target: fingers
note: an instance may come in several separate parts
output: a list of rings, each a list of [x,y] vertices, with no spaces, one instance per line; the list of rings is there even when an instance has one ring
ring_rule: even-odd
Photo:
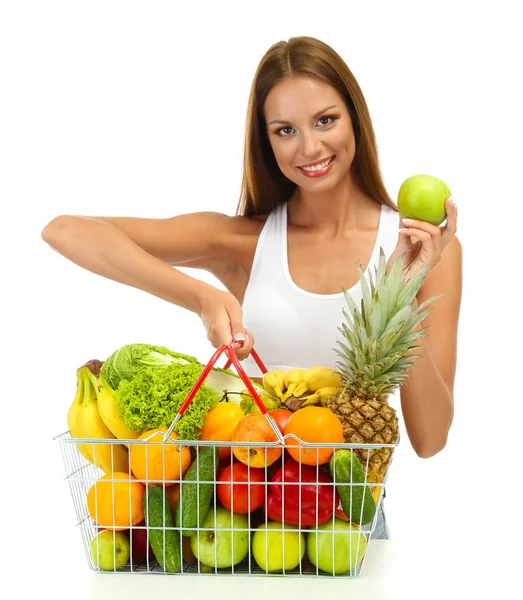
[[[428,243],[427,235],[420,234],[420,231],[430,234],[435,250],[440,254],[443,249],[455,233],[457,229],[457,208],[452,198],[448,198],[445,204],[446,216],[446,223],[445,227],[436,226],[424,221],[413,219],[400,219],[401,226],[400,233],[407,235],[415,236],[423,242]]]
[[[234,302],[226,306],[230,321],[230,335],[229,340],[224,343],[239,342],[245,342],[246,338],[245,328],[243,325],[243,316],[241,306],[238,302]]]
[[[457,230],[457,221],[458,211],[457,207],[452,198],[449,198],[446,203],[446,211],[447,215],[446,220],[446,224],[443,230],[441,235],[442,239],[442,247],[444,248],[455,234]]]
[[[421,220],[411,219],[406,218],[401,220],[401,227],[399,231],[401,236],[414,237],[421,242],[420,255],[421,261],[426,264],[436,264],[440,260],[443,249],[448,241],[446,236],[444,237],[446,229]],[[455,207],[450,198],[446,201],[447,223],[450,221],[455,223]]]
[[[387,263],[387,272],[390,272],[396,262],[400,256],[406,253],[411,250],[412,246],[412,242],[409,236],[404,234],[402,229],[400,229],[399,232],[397,244]],[[400,219],[400,226],[403,226],[403,221]]]
[[[216,322],[211,324],[207,328],[207,338],[211,343],[214,348],[218,348],[225,344],[230,344],[232,341],[231,336],[231,332],[229,323],[225,319],[221,319]]]
[[[237,356],[240,361],[244,359],[249,356],[253,348],[254,344],[254,338],[250,332],[245,329],[246,334],[246,338],[244,342],[233,343],[233,347],[235,350]]]
[[[232,339],[223,343],[231,343],[239,360],[245,359],[250,353],[252,349],[254,341],[252,337],[244,326],[243,323],[243,314],[241,306],[237,301],[235,301],[227,305],[227,311],[229,315],[230,323],[230,337],[232,334]]]
[[[422,243],[422,249],[432,257],[440,256],[441,252],[441,236],[439,228],[427,223],[415,221],[409,219],[405,219],[405,223],[406,227],[399,230],[401,236],[416,237]],[[427,231],[424,226],[435,228],[437,232],[432,231]],[[423,223],[423,225],[416,225],[419,223]]]
[[[209,297],[201,315],[202,320],[207,331],[207,338],[214,348],[218,348],[224,345],[232,345],[239,360],[242,360],[248,356],[253,348],[254,340],[253,336],[247,331],[243,324],[243,313],[241,305],[233,295],[227,292],[216,291],[214,295]]]

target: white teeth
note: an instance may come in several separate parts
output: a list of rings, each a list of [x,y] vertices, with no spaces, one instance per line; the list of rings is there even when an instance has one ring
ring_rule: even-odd
[[[322,163],[322,164],[310,167],[300,167],[304,170],[309,171],[316,171],[324,169],[330,163],[332,159],[330,159]]]

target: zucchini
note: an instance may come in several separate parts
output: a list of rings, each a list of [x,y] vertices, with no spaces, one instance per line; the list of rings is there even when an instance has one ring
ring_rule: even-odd
[[[339,449],[334,452],[329,462],[330,471],[336,486],[344,513],[354,524],[364,525],[370,523],[374,518],[376,511],[376,503],[371,490],[370,486],[366,484],[366,479],[364,469],[355,453],[345,449]],[[351,483],[364,484],[366,485],[350,485]]]
[[[155,557],[160,565],[168,572],[180,572],[182,567],[181,550],[181,540],[179,532],[174,529],[174,519],[169,502],[162,488],[157,485],[147,486],[143,501],[143,506],[146,525],[149,529],[149,541]]]
[[[181,482],[180,496],[175,513],[175,525],[180,528],[182,536],[190,536],[196,533],[196,529],[202,526],[211,504],[214,494],[214,489],[219,458],[219,448],[215,446],[205,446],[198,452],[198,456],[194,459]]]

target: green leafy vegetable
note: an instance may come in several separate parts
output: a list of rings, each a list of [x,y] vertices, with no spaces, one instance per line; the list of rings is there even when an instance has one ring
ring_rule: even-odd
[[[179,409],[194,386],[204,367],[198,363],[173,363],[163,368],[143,367],[137,371],[131,381],[122,379],[115,396],[124,422],[130,430],[142,433],[155,428],[169,427],[174,419]],[[223,394],[208,386],[204,382],[185,412],[173,429],[181,439],[197,439],[208,411],[222,399]]]
[[[146,344],[127,344],[117,350],[103,363],[102,370],[102,374],[113,390],[117,390],[122,380],[131,381],[136,373],[143,367],[165,367],[174,363],[183,364],[188,364],[190,363],[199,364],[199,362],[195,357],[172,351],[165,347]]]

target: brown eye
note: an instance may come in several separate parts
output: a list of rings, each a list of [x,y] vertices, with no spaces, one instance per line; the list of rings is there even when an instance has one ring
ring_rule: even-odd
[[[334,116],[330,115],[326,115],[319,118],[318,121],[319,122],[323,120],[328,120],[332,122],[333,122],[339,118],[339,117]],[[275,131],[276,135],[280,135],[282,131],[288,130],[293,128],[289,126],[285,126]],[[321,125],[323,125],[323,126],[331,124],[328,122]],[[283,134],[283,137],[288,137],[288,134]]]
[[[324,116],[320,117],[319,121],[326,119],[330,120],[332,122],[336,121],[339,117],[328,115],[326,116]],[[328,125],[332,123],[327,123],[324,125]]]

